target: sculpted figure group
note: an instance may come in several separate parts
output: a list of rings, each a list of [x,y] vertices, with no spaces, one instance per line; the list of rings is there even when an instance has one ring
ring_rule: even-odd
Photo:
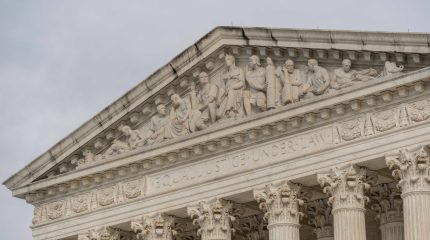
[[[190,133],[205,129],[209,126],[225,119],[248,116],[285,105],[299,102],[300,100],[317,96],[352,86],[357,83],[367,81],[403,71],[403,66],[398,66],[394,63],[387,61],[382,72],[378,75],[377,71],[373,69],[356,70],[352,69],[352,62],[348,59],[342,60],[342,66],[334,70],[331,76],[327,70],[319,65],[317,59],[309,59],[304,70],[297,69],[293,60],[289,59],[281,66],[276,67],[271,58],[267,57],[263,66],[258,55],[253,55],[249,58],[249,62],[244,69],[236,65],[235,56],[227,54],[225,58],[226,70],[222,75],[220,81],[210,79],[206,72],[201,72],[198,76],[198,84],[191,82],[189,90],[189,96],[182,97],[175,93],[170,96],[171,106],[168,114],[165,104],[160,103],[156,106],[157,112],[151,119],[148,125],[140,130],[134,130],[127,126],[121,126],[119,129],[123,136],[121,140],[116,139],[105,152],[103,156],[121,153],[140,146],[157,143]]]

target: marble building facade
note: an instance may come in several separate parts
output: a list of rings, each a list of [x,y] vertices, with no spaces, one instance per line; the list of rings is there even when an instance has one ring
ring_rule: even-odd
[[[330,240],[430,240],[430,34],[289,29],[217,27],[28,165],[4,182],[16,197],[24,199],[35,207],[32,228],[34,240],[170,240],[175,239],[236,240]]]

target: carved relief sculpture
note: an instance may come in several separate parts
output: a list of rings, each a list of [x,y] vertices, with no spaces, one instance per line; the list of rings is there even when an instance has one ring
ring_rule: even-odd
[[[277,70],[271,58],[267,56],[266,61],[267,65],[265,71],[266,71],[267,93],[267,109],[273,109],[277,107],[282,105],[281,100],[281,92],[282,88],[281,81],[279,77],[279,74],[277,74]]]
[[[246,67],[245,74],[246,83],[248,88],[244,92],[244,106],[246,115],[251,115],[255,113],[262,112],[266,110],[266,97],[265,93],[266,89],[266,73],[265,69],[261,66],[260,59],[257,55],[253,55],[249,58],[250,62]]]
[[[334,70],[334,77],[331,83],[331,87],[335,89],[340,89],[348,87],[353,85],[357,83],[358,82],[366,81],[374,79],[375,78],[377,74],[376,70],[372,69],[372,68],[359,71],[357,70],[352,70],[351,67],[352,63],[350,59],[344,59],[342,62],[342,67]]]
[[[318,66],[318,61],[315,59],[309,59],[308,61],[307,76],[307,82],[310,86],[310,87],[307,93],[310,97],[314,95],[321,95],[327,92],[327,90],[330,84],[329,74],[325,68]]]
[[[382,77],[387,76],[398,73],[402,72],[404,70],[404,66],[402,65],[396,66],[398,65],[394,62],[386,61],[384,65],[384,69],[383,70],[379,76]]]
[[[243,99],[243,91],[245,88],[245,78],[244,73],[242,69],[236,66],[234,56],[230,55],[226,55],[225,59],[228,70],[223,76],[224,81],[225,81],[227,97],[226,100],[225,109],[222,103],[220,112],[228,117],[240,117],[244,116]]]
[[[293,60],[287,60],[282,68],[280,73],[283,85],[281,96],[283,105],[290,103],[294,103],[298,102],[301,96],[309,90],[310,86],[308,83],[304,83],[299,69],[295,69]]]
[[[137,239],[142,240],[173,240],[175,235],[177,235],[177,231],[173,229],[175,225],[175,221],[174,217],[170,216],[160,213],[159,213],[154,216],[149,216],[143,217],[139,220],[135,220],[131,222],[131,228],[136,234]]]
[[[205,122],[210,119],[211,124],[215,123],[217,119],[217,108],[218,102],[217,104],[218,94],[218,86],[210,82],[209,81],[209,77],[206,72],[202,72],[199,75],[200,90],[197,92],[194,82],[191,83],[190,88],[190,92],[191,102],[192,108],[197,110],[202,113],[200,117],[201,121]]]
[[[86,233],[79,234],[78,236],[78,240],[120,240],[120,231],[106,226],[99,229],[94,229],[90,230]]]
[[[149,125],[150,136],[148,140],[148,144],[152,144],[161,142],[165,139],[167,138],[166,135],[166,127],[168,120],[167,114],[166,113],[166,109],[165,105],[161,103],[157,105],[157,114],[151,117],[151,119]]]
[[[200,226],[199,230],[197,231],[197,235],[201,236],[201,240],[217,240],[221,239],[230,240],[232,239],[231,235],[236,231],[232,227],[232,223],[236,221],[236,218],[231,214],[232,210],[232,203],[223,200],[217,199],[215,201],[207,202],[200,202],[198,206],[190,207],[187,208],[188,215],[193,219],[193,223]]]

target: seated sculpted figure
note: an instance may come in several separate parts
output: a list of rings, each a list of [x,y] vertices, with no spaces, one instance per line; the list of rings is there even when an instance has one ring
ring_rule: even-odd
[[[256,112],[261,112],[266,110],[266,73],[265,69],[261,66],[259,56],[253,55],[249,58],[250,62],[246,68],[245,77],[248,89],[244,91],[244,104],[245,112],[248,116]]]
[[[172,108],[170,114],[170,119],[166,125],[165,134],[166,138],[174,138],[188,133],[193,132],[207,128],[201,117],[201,113],[199,110],[191,108],[191,103],[188,101],[182,98],[176,93],[171,96],[172,104]]]
[[[108,155],[113,155],[125,152],[135,148],[139,146],[143,146],[147,140],[141,135],[140,131],[136,130],[132,130],[129,126],[125,125],[119,127],[119,131],[124,135],[122,136],[126,139],[124,141],[117,139],[114,140],[112,144],[107,150],[105,154]]]
[[[309,59],[308,61],[308,65],[306,83],[310,85],[310,87],[307,92],[307,96],[321,95],[327,92],[328,88],[330,84],[329,74],[325,68],[318,66],[318,61],[315,59]]]
[[[353,85],[358,82],[363,81],[367,81],[373,79],[377,74],[376,70],[372,69],[373,68],[357,71],[359,70],[352,70],[351,67],[352,63],[350,59],[344,59],[342,62],[342,67],[334,70],[334,77],[331,83],[331,87],[335,89],[340,89],[348,87]]]
[[[294,103],[299,101],[300,97],[304,95],[308,90],[311,86],[309,84],[304,82],[300,73],[300,69],[295,69],[293,60],[287,60],[281,70],[280,75],[282,80],[283,86],[281,94],[281,98],[284,105],[288,103]]]
[[[396,66],[398,65],[394,62],[386,61],[384,65],[384,68],[379,77],[381,77],[391,75],[393,74],[402,72],[404,70],[404,66],[402,65]]]
[[[195,85],[192,81],[190,88],[190,92],[191,102],[192,108],[197,110],[201,112],[201,118],[203,122],[205,122],[210,119],[212,125],[217,119],[217,112],[218,86],[210,82],[208,74],[205,72],[201,72],[199,75],[199,79],[200,87],[198,92]]]
[[[168,118],[166,112],[166,108],[164,104],[158,104],[157,107],[157,114],[152,117],[149,124],[148,128],[150,133],[148,140],[147,139],[148,144],[152,144],[161,142],[166,138],[165,131],[166,125],[168,121]]]
[[[226,64],[228,68],[227,72],[222,76],[225,82],[225,86],[226,90],[225,91],[227,95],[225,104],[220,105],[221,113],[218,115],[224,115],[228,117],[237,117],[244,116],[243,101],[243,91],[245,87],[245,77],[242,69],[236,66],[234,56],[230,55],[226,55],[225,60]]]

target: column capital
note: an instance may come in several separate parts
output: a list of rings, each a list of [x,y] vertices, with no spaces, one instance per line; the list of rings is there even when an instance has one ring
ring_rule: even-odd
[[[388,154],[385,155],[386,164],[390,170],[393,170],[392,175],[399,181],[398,185],[402,190],[402,194],[406,194],[410,192],[425,192],[430,193],[430,162],[429,155],[424,146],[419,145],[413,148],[405,148],[400,150],[400,151]]]
[[[301,191],[301,185],[292,183],[287,181],[284,181],[277,184],[270,184],[261,189],[257,189],[253,192],[255,200],[260,203],[260,207],[265,213],[264,218],[269,220],[269,226],[275,224],[294,224],[298,225],[300,218],[304,215],[300,211],[300,207],[303,206],[308,197],[308,194]]]
[[[350,164],[339,169],[338,167],[331,169],[329,173],[325,174],[317,174],[317,179],[323,188],[324,193],[329,195],[328,203],[333,204],[333,211],[340,209],[346,209],[344,208],[365,210],[365,203],[369,201],[369,198],[364,195],[365,190],[370,189],[370,183],[376,180],[366,176],[367,171],[366,168],[360,167]]]
[[[198,224],[200,227],[197,232],[197,235],[200,235],[202,240],[215,239],[220,239],[231,240],[231,234],[236,231],[232,228],[232,223],[236,221],[236,218],[232,214],[233,209],[233,205],[231,202],[220,199],[216,199],[211,201],[200,202],[197,206],[193,206],[187,207],[187,212],[191,219],[193,219],[193,224]]]
[[[316,235],[317,235],[317,239],[333,238],[334,234],[333,229],[333,217],[331,213],[332,207],[328,204],[326,199],[318,199],[313,201],[308,204],[307,213],[308,223],[314,226]]]
[[[114,229],[110,227],[103,226],[103,227],[96,229],[92,229],[87,232],[78,234],[78,240],[120,240],[120,231],[116,229]]]
[[[372,188],[370,196],[372,203],[370,208],[377,213],[377,217],[380,221],[381,225],[388,223],[397,222],[403,222],[403,202],[401,198],[401,191],[397,188],[395,183],[388,183],[384,184],[380,184]]]
[[[174,229],[175,221],[175,217],[171,216],[161,213],[157,213],[156,215],[143,217],[140,219],[136,219],[131,221],[131,228],[136,234],[137,239],[146,240],[172,240],[177,233]]]

